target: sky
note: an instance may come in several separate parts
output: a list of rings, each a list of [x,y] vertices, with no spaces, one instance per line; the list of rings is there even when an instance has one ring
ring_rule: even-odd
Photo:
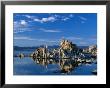
[[[97,14],[95,13],[14,13],[13,16],[14,40],[14,46],[20,46],[25,47],[29,46],[30,47],[35,46],[46,45],[50,46],[55,45],[59,45],[61,40],[64,39],[66,39],[73,42],[73,43],[78,45],[79,46],[88,46],[92,45],[97,44]]]

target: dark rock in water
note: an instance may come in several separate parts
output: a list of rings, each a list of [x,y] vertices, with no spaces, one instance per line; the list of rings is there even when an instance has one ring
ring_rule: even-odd
[[[97,70],[93,70],[92,73],[95,75],[97,75]]]
[[[86,60],[86,63],[91,64],[93,62],[90,60]]]
[[[20,58],[24,58],[26,56],[22,53],[18,55]]]

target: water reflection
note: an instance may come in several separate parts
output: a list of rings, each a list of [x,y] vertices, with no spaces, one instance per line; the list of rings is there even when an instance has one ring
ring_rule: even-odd
[[[62,74],[67,75],[65,74],[72,75],[94,75],[92,74],[96,75],[97,73],[97,64],[95,60],[92,61],[92,59],[91,60],[92,62],[90,63],[88,60],[75,58],[76,59],[68,58],[70,59],[61,58],[57,59],[53,58],[34,58],[26,57],[22,58],[18,57],[14,57],[14,74],[21,75],[23,74],[28,75],[64,75]],[[16,64],[16,63],[20,63],[21,64]],[[26,62],[27,64],[24,63]]]
[[[47,68],[49,64],[53,64],[51,65],[56,64],[60,67],[59,68],[60,73],[72,73],[70,72],[74,71],[75,68],[83,64],[85,64],[87,66],[91,66],[92,63],[98,64],[97,63],[96,57],[93,57],[89,55],[89,57],[86,56],[88,55],[84,55],[84,57],[83,57],[80,55],[75,56],[71,58],[55,58],[57,57],[53,58],[49,58],[51,57],[45,58],[40,58],[39,56],[39,58],[27,55],[26,55],[22,53],[17,56],[15,57],[20,57],[18,58],[22,59],[26,57],[30,57],[36,64],[46,67],[44,68]],[[96,71],[95,72],[96,74]]]
[[[69,73],[75,69],[73,68],[75,68],[83,64],[88,65],[90,65],[92,62],[93,64],[93,62],[89,60],[90,61],[86,60],[82,60],[78,58],[79,59],[72,59],[68,58],[70,59],[66,59],[62,58],[64,59],[60,59],[46,58],[32,58],[36,64],[41,64],[39,65],[45,66],[46,69],[48,65],[51,64],[56,64],[60,67],[59,71],[60,69],[61,73]]]

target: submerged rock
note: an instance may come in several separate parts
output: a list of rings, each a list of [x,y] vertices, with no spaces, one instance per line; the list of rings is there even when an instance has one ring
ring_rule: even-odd
[[[97,75],[97,70],[96,69],[91,72],[95,75]]]
[[[18,56],[21,58],[24,58],[26,56],[22,53],[21,52]]]

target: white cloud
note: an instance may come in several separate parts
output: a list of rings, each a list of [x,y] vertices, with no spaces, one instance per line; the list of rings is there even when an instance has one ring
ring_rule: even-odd
[[[44,32],[60,32],[62,31],[54,30],[44,30]]]
[[[15,35],[14,40],[22,40],[35,41],[40,42],[44,42],[47,43],[45,42],[52,43],[58,43],[58,40],[45,39],[41,39],[28,37],[24,36],[16,36]]]
[[[54,17],[59,18],[62,16],[55,14]]]
[[[55,17],[50,17],[46,18],[42,18],[42,21],[45,22],[49,21],[54,22],[56,20]]]
[[[61,19],[64,21],[65,21],[71,18],[65,17]]]
[[[14,25],[17,24],[17,21],[14,21]]]
[[[28,31],[33,31],[28,28],[14,28],[14,33],[18,33]]]
[[[18,33],[26,31],[21,29],[19,30],[14,30],[14,33]]]
[[[69,20],[69,19],[74,17],[74,15],[72,14],[68,15],[67,17],[65,16],[54,14],[56,15],[52,15],[46,18],[40,18],[42,19],[36,18],[32,19],[37,22],[43,23],[50,22],[54,22],[58,20],[65,21]],[[29,18],[29,17],[28,16],[28,18]]]
[[[88,19],[82,16],[79,16],[80,19],[84,21],[85,21],[87,20]]]
[[[52,15],[48,17],[45,17],[39,18],[35,16],[29,15],[22,15],[34,21],[42,23],[50,22],[54,22],[58,20],[63,21],[67,21],[69,19],[74,17],[74,15],[72,14],[67,15],[69,16],[64,16],[56,14]]]
[[[35,18],[34,21],[41,22],[41,20],[37,18]]]
[[[67,15],[69,16],[60,16],[60,17],[62,21],[66,21],[74,17],[74,15],[72,14]]]
[[[54,18],[58,15],[48,17],[46,18],[40,18],[42,19],[36,18],[36,16],[24,15],[22,15],[28,18],[33,19],[33,20],[41,23],[48,22],[53,22],[57,19]]]
[[[52,17],[44,18],[40,19],[36,18],[33,20],[41,23],[49,22],[52,22],[56,21],[56,18],[51,16]]]
[[[22,25],[26,25],[28,23],[24,20],[20,20],[20,24]]]
[[[14,27],[22,27],[27,25],[27,22],[25,20],[21,20],[19,21],[14,21]]]
[[[25,20],[22,20],[18,21],[14,21],[14,25],[13,23],[14,27],[14,33],[18,33],[28,31],[32,31],[28,28],[28,24]]]
[[[77,16],[79,17],[81,21],[79,22],[83,23],[81,24],[86,23],[87,20],[88,19],[82,16]]]
[[[20,23],[18,21],[14,21],[14,25],[13,23],[14,28],[17,27],[19,27]]]
[[[23,20],[19,21],[15,21],[14,24],[14,33],[18,33],[28,31],[32,31],[32,29],[36,29],[41,31],[44,32],[57,33],[62,32],[60,30],[52,29],[53,30],[41,28],[34,27],[36,28],[32,27],[28,27],[30,26],[26,24],[28,23],[24,23],[26,22]],[[43,18],[43,20],[44,20],[44,19]],[[36,21],[37,21],[37,20],[36,19]]]
[[[34,17],[35,16],[25,15],[24,16],[30,19],[33,19]]]
[[[45,32],[55,32],[53,33],[57,32],[57,33],[62,31],[56,30],[48,30],[43,28],[39,28],[41,29],[37,29],[42,31]]]
[[[69,17],[72,18],[75,16],[72,14],[70,14]]]
[[[15,40],[37,40],[29,37],[14,37]]]

